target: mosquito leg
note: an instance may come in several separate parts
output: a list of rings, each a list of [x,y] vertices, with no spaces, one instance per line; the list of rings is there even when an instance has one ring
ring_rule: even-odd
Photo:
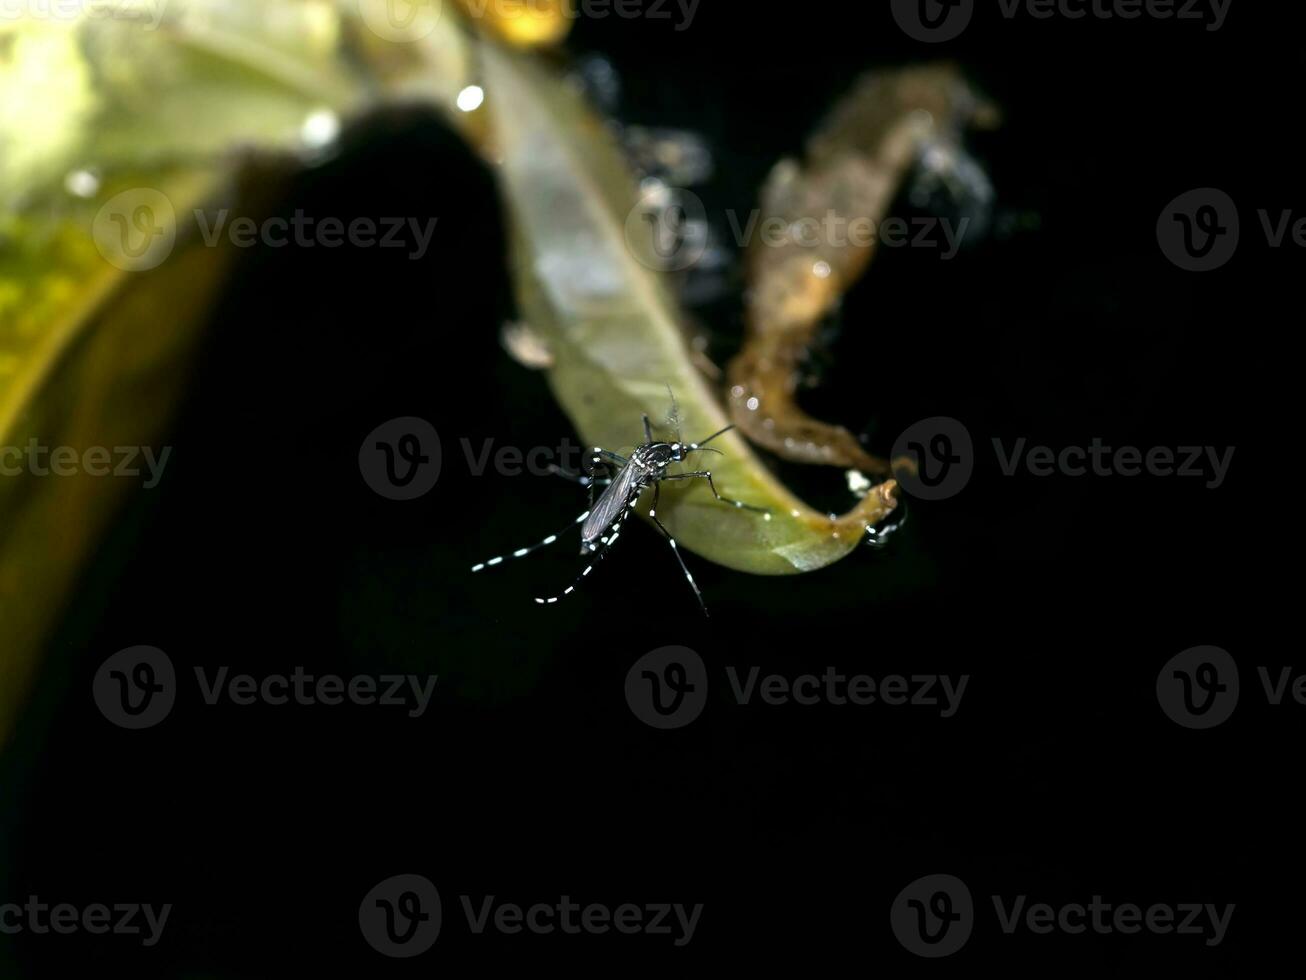
[[[658,483],[653,483],[654,495],[653,500],[649,513],[649,517],[665,537],[672,551],[675,555],[685,577],[694,593],[696,598],[705,617],[709,615],[703,596],[684,560],[678,548],[677,542],[657,517],[657,509],[660,497]]]
[[[562,534],[574,527],[583,523],[588,517],[590,512],[587,510],[568,525],[556,533],[551,535],[540,542],[529,547],[522,548],[512,552],[510,556],[499,556],[472,567],[471,572],[476,573],[503,563],[507,557],[516,558],[521,558],[539,549],[555,543]]]
[[[668,480],[705,479],[717,501],[731,505],[737,508],[767,515],[768,520],[771,514],[767,509],[744,503],[721,495],[716,488],[710,471],[699,471],[688,473],[669,475],[662,479]]]
[[[649,415],[645,414],[642,417],[644,432],[645,434],[646,444],[653,444],[653,435]]]
[[[535,603],[542,605],[556,604],[560,599],[573,593],[584,579],[588,576],[616,542],[620,534],[621,524],[630,516],[632,503],[623,513],[620,521],[613,523],[610,536],[601,539],[601,544],[595,547],[592,560],[577,577],[570,586],[557,595],[547,598],[536,598]]]
[[[588,487],[589,508],[592,513],[595,504],[595,486],[609,486],[612,481],[612,465],[604,460],[601,455],[601,451],[596,448],[595,453],[590,458],[588,467],[589,476],[582,480],[582,485]],[[603,477],[594,476],[599,470],[608,475]]]

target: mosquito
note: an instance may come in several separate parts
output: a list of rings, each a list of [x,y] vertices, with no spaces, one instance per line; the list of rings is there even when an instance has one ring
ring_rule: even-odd
[[[705,616],[708,612],[702,594],[682,556],[675,539],[657,516],[661,482],[704,479],[718,502],[762,515],[766,521],[772,519],[769,511],[724,496],[718,492],[710,469],[668,474],[669,465],[685,462],[693,453],[723,453],[707,445],[736,427],[732,424],[696,443],[685,443],[680,436],[679,418],[673,394],[671,419],[676,433],[674,442],[656,441],[648,414],[642,415],[645,443],[634,449],[629,457],[595,447],[590,458],[588,475],[570,473],[555,466],[551,471],[589,488],[590,507],[563,529],[538,543],[474,566],[471,571],[476,573],[503,563],[509,558],[521,558],[555,543],[562,535],[577,525],[581,527],[581,555],[593,558],[571,585],[556,596],[534,600],[541,605],[550,605],[573,593],[614,545],[644,491],[652,488],[653,496],[649,517],[667,541]],[[604,488],[595,501],[595,487]]]

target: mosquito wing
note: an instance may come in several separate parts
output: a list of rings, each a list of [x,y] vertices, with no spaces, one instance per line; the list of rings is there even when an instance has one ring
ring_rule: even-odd
[[[610,484],[598,498],[589,516],[582,527],[582,540],[587,544],[599,539],[613,523],[619,520],[622,513],[630,502],[633,495],[640,489],[639,480],[641,469],[628,462],[616,475]]]

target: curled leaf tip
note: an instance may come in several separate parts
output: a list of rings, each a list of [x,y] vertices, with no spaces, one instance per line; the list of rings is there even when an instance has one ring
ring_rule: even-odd
[[[634,181],[608,129],[599,124],[578,96],[532,60],[483,42],[479,50],[491,120],[492,161],[500,174],[514,233],[514,277],[522,312],[552,353],[548,376],[555,395],[587,443],[619,451],[642,441],[641,415],[662,420],[670,407],[667,387],[675,392],[683,434],[698,440],[731,424],[715,386],[697,369],[682,328],[684,318],[658,273],[630,242],[629,225],[639,200]],[[821,568],[852,552],[898,505],[894,482],[879,484],[844,515],[823,514],[803,502],[768,469],[736,429],[713,443],[724,455],[711,457],[715,483],[722,495],[768,511],[765,515],[720,504],[703,480],[668,484],[662,493],[659,515],[683,547],[727,567],[758,574],[796,574]]]

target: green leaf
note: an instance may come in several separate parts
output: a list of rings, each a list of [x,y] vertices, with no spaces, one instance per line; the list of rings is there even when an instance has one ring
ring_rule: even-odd
[[[638,258],[624,231],[636,199],[635,187],[612,137],[572,91],[530,59],[483,43],[479,48],[494,148],[515,228],[515,275],[523,313],[554,354],[549,376],[554,393],[586,441],[618,452],[642,440],[641,414],[664,420],[669,408],[668,386],[675,392],[685,438],[697,441],[730,424],[719,400],[692,363],[681,327],[681,315],[650,261]],[[736,432],[712,443],[726,454],[701,456],[723,495],[769,510],[769,518],[720,504],[702,479],[664,484],[659,516],[683,546],[721,565],[756,574],[792,574],[817,570],[847,555],[864,540],[866,528],[885,518],[896,505],[886,485],[875,489],[851,512],[833,519],[808,507],[775,478]]]

